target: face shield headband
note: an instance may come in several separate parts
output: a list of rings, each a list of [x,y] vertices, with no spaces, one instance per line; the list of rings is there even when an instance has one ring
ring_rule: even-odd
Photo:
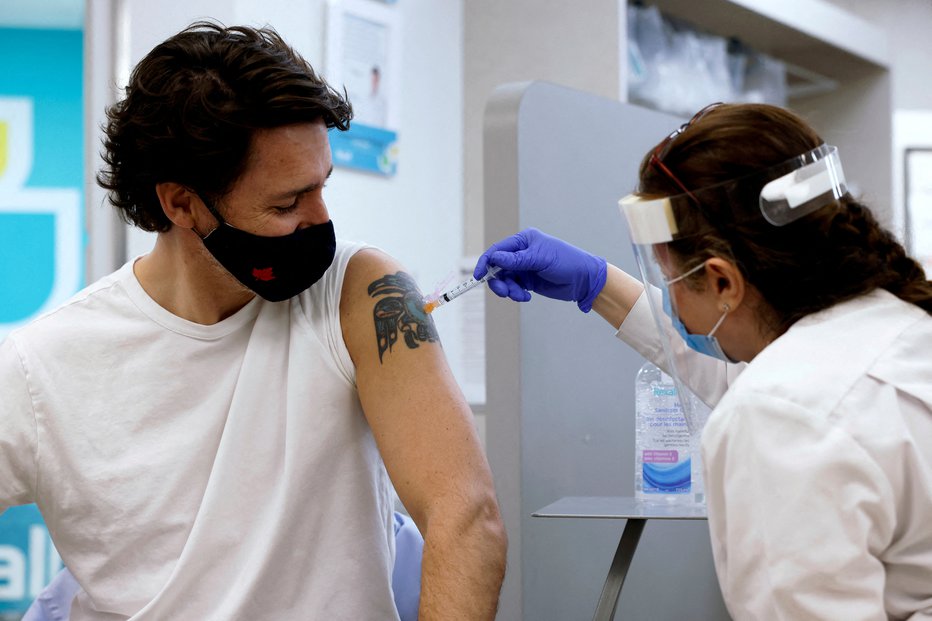
[[[722,214],[732,222],[748,221],[760,215],[773,226],[783,226],[828,205],[833,204],[847,193],[846,181],[836,147],[823,144],[809,152],[767,169],[733,180],[673,196],[656,199],[644,199],[632,194],[621,199],[619,205],[628,225],[632,240],[635,245],[666,243],[682,237],[701,234],[715,227],[706,215],[703,203],[731,206],[731,213]],[[754,185],[762,185],[756,206],[744,204],[741,190]]]
[[[726,317],[727,311],[712,330],[710,326],[701,334],[687,333],[671,288],[689,286],[684,277],[704,266],[702,262],[683,273],[683,267],[674,261],[669,244],[677,240],[713,232],[723,225],[762,218],[772,226],[783,226],[828,205],[833,205],[848,191],[836,147],[821,145],[816,149],[764,170],[733,180],[669,197],[648,200],[631,194],[618,202],[627,224],[652,314],[660,334],[666,370],[676,383],[680,394],[688,395],[682,378],[702,378],[714,362],[695,355],[694,351],[720,358],[711,337]],[[697,434],[702,427],[698,409],[690,399],[681,399],[691,433]],[[712,221],[702,203],[730,207],[730,211],[718,216],[722,221]],[[761,187],[756,204],[748,204],[747,191],[749,187]],[[681,338],[676,327],[686,334]],[[695,347],[701,343],[709,346]]]

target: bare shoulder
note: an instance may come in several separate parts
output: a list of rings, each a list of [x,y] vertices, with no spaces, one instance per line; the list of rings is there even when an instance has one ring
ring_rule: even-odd
[[[440,341],[433,321],[423,308],[423,296],[417,284],[396,259],[376,249],[364,249],[354,255],[347,266],[340,303],[340,311],[344,339],[356,366],[369,361],[370,352],[378,364],[385,364],[406,350],[415,350],[425,345]]]

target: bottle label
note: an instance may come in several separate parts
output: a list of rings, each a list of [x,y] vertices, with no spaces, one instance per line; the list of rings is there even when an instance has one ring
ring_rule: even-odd
[[[686,494],[690,492],[691,474],[691,459],[680,462],[652,463],[645,460],[642,464],[642,478],[643,492],[647,494]]]
[[[691,493],[691,479],[690,436],[676,388],[669,376],[660,375],[653,381],[643,383],[638,416],[640,482],[640,492],[646,495],[685,495]]]

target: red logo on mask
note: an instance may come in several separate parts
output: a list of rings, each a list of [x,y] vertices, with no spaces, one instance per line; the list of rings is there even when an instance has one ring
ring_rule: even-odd
[[[267,282],[275,279],[276,278],[273,272],[272,266],[267,268],[260,269],[258,268],[253,268],[252,272],[252,276],[257,280]]]

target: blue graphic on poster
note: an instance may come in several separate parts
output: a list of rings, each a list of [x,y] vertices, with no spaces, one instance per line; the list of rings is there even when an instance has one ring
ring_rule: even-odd
[[[54,547],[38,510],[34,504],[10,509],[1,517],[2,529],[0,533],[0,618],[19,618],[11,614],[24,612],[35,598],[62,567],[62,561]]]
[[[0,216],[0,341],[14,328],[61,304],[82,287],[84,246],[81,188],[83,184],[83,32],[79,29],[0,28]],[[0,516],[0,619],[18,619],[42,588],[62,567],[36,505],[11,508]]]
[[[349,131],[343,132],[336,130],[330,130],[330,143],[334,164],[388,176],[394,175],[397,169],[398,155],[397,132],[356,123],[352,123]]]
[[[82,31],[0,28],[0,144],[0,308],[0,340],[15,327],[60,304],[80,288],[83,277],[82,186],[83,180]]]

